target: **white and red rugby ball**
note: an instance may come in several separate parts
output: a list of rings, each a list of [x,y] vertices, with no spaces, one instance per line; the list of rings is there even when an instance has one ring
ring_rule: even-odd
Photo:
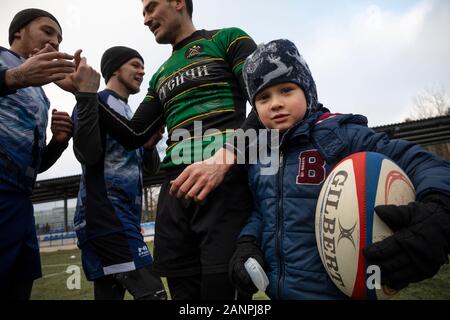
[[[354,154],[344,159],[333,169],[324,183],[317,203],[315,224],[317,245],[323,264],[328,274],[337,287],[348,296],[353,299],[388,299],[393,293],[379,286],[367,286],[368,278],[374,274],[367,264],[362,253],[364,248],[393,234],[391,230],[377,215],[374,210],[375,206],[387,204],[403,205],[415,201],[415,190],[413,184],[404,172],[392,161],[382,154],[370,152],[363,152]]]

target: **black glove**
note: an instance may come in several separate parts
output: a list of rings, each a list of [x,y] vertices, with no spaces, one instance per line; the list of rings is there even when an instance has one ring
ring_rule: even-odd
[[[364,249],[363,253],[369,264],[379,266],[381,271],[381,284],[395,290],[400,290],[412,283],[433,277],[439,270],[442,265],[448,263],[448,256],[450,252],[450,198],[443,194],[434,193],[427,196],[421,201],[413,202],[408,205],[400,206],[391,205],[379,206],[374,209],[378,215],[393,231],[393,235]]]
[[[235,286],[239,293],[245,296],[252,295],[258,291],[256,287],[253,283],[249,275],[246,270],[244,265],[248,258],[253,257],[264,269],[264,264],[263,255],[261,250],[256,242],[255,238],[251,236],[244,236],[237,241],[237,246],[235,251],[230,261],[229,268],[229,277],[231,282]]]

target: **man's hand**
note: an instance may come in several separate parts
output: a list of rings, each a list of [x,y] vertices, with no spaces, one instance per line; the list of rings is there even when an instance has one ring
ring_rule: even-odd
[[[11,69],[6,72],[5,80],[8,89],[13,90],[22,88],[42,86],[50,83],[64,79],[68,75],[74,72],[76,67],[75,63],[70,60],[74,60],[74,56],[64,53],[55,51],[48,43],[43,49],[37,52],[34,51],[35,55],[32,56],[19,66]]]
[[[37,55],[43,54],[46,53],[55,52],[59,52],[53,46],[47,43],[44,47],[40,49],[36,48],[32,50],[28,57],[29,58],[31,58]]]
[[[63,79],[55,82],[56,85],[65,91],[72,93],[75,93],[77,90],[73,82],[73,79],[70,74]],[[80,49],[75,52],[74,57],[75,68],[74,73],[78,70],[81,60],[81,56],[82,50]]]
[[[70,81],[75,89],[76,92],[91,93],[97,93],[98,89],[100,85],[100,79],[101,77],[99,73],[87,64],[86,58],[81,58],[76,72],[70,75]]]
[[[229,279],[239,292],[245,296],[248,295],[252,295],[258,291],[245,268],[245,263],[250,257],[254,258],[264,269],[264,263],[263,254],[261,250],[257,244],[255,238],[251,236],[244,236],[237,241],[237,246],[235,251],[230,261],[229,266]]]
[[[389,205],[376,207],[375,210],[380,218],[394,231],[394,235],[385,239],[366,248],[363,252],[369,264],[379,266],[381,270],[381,284],[395,290],[403,289],[411,283],[418,282],[434,276],[443,264],[448,263],[448,256],[450,252],[450,198],[442,194],[432,194],[427,196],[421,202],[413,202],[408,205],[400,206]]]
[[[149,140],[143,145],[144,149],[149,151],[153,150],[162,138],[164,133],[165,127],[166,126],[162,126],[160,130],[151,136]]]
[[[69,74],[67,74],[64,79],[57,81],[53,82],[62,89],[66,91],[71,93],[75,93],[76,89]],[[53,47],[51,45],[47,44],[44,48],[40,50],[36,48],[31,52],[29,58],[38,55],[45,53],[53,52],[57,52],[57,50]],[[74,57],[74,61],[75,67],[72,73],[75,72],[78,68],[81,61],[81,56],[82,50],[80,49],[75,52]]]
[[[68,113],[64,112],[59,112],[55,109],[52,111],[51,130],[53,134],[52,140],[57,143],[61,144],[65,144],[69,141],[72,136],[73,132],[73,127],[71,118]]]
[[[197,202],[203,202],[211,191],[217,188],[222,182],[225,176],[234,164],[235,160],[235,155],[224,148],[222,148],[211,158],[201,162],[195,163],[187,167],[176,180],[172,181],[171,184],[170,194],[180,198],[184,197]]]

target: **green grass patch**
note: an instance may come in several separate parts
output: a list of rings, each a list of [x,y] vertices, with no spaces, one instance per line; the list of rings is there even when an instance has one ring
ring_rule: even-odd
[[[77,250],[61,251],[49,253],[41,253],[43,277],[35,281],[32,293],[31,299],[36,300],[93,300],[93,284],[86,279],[81,266],[81,252]],[[445,265],[435,277],[424,281],[420,283],[411,285],[394,296],[393,300],[450,300],[450,265]],[[69,290],[67,286],[67,281],[71,274],[65,272],[69,267],[75,265],[81,268],[81,290]],[[253,296],[255,300],[266,300],[269,298],[263,293],[259,292]],[[132,299],[128,292],[125,299]],[[167,282],[163,278],[163,282],[167,290]]]

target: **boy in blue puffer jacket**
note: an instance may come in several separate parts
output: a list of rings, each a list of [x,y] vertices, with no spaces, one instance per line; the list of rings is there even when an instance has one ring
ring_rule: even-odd
[[[254,209],[237,242],[237,248],[230,262],[230,279],[241,293],[253,294],[257,291],[243,265],[252,256],[264,267],[270,282],[266,292],[271,299],[342,299],[346,298],[332,282],[323,266],[317,249],[315,237],[315,208],[322,185],[332,168],[341,160],[351,154],[364,151],[378,152],[387,156],[397,163],[411,179],[416,189],[417,201],[405,206],[377,206],[376,213],[394,230],[394,235],[365,249],[364,254],[370,264],[381,266],[381,284],[398,291],[413,282],[417,282],[435,275],[443,264],[447,263],[450,249],[450,165],[412,143],[400,140],[389,140],[386,134],[376,133],[367,127],[367,119],[359,115],[332,114],[318,103],[315,83],[306,63],[293,43],[287,40],[277,40],[261,46],[247,59],[243,72],[251,104],[256,110],[262,123],[269,129],[277,129],[281,132],[280,153],[280,168],[275,175],[265,176],[261,174],[262,164],[252,165],[249,169],[249,181],[254,197]]]

